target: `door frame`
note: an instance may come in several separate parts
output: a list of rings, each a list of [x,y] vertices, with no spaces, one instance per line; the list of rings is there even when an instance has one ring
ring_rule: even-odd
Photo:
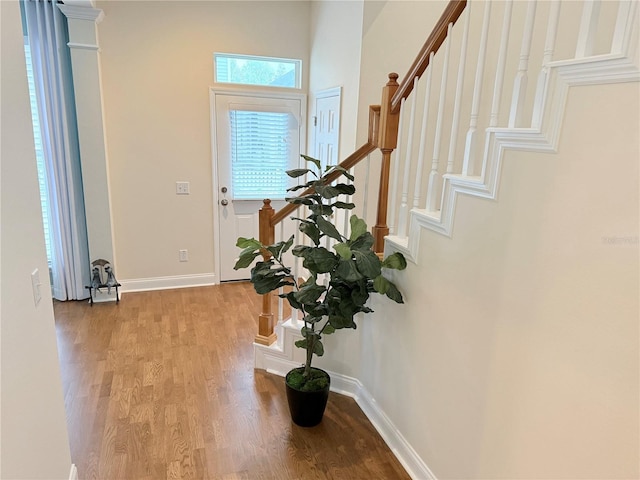
[[[233,87],[227,86],[223,88],[209,87],[210,107],[211,154],[212,174],[213,239],[214,271],[217,285],[221,282],[221,257],[219,237],[219,228],[220,222],[218,204],[220,200],[219,189],[217,143],[216,133],[217,129],[216,118],[216,95],[248,96],[261,98],[295,100],[299,100],[301,107],[300,115],[299,138],[301,153],[306,152],[307,128],[307,94],[297,92],[283,91],[279,89],[270,90],[241,87]]]

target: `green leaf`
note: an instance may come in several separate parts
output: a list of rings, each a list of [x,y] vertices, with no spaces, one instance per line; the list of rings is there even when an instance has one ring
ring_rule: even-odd
[[[367,232],[367,227],[366,222],[362,219],[358,218],[355,214],[350,217],[351,234],[349,240],[353,241],[357,239],[362,235]]]
[[[333,333],[336,331],[334,327],[329,323],[327,323],[323,329],[323,331],[322,329],[323,334],[328,335]]]
[[[313,345],[313,353],[317,355],[318,357],[323,356],[324,352],[324,348],[322,342],[319,340],[315,340],[315,341]]]
[[[338,257],[325,248],[323,247],[295,246],[292,251],[293,255],[304,258],[303,266],[315,274],[322,273],[326,273],[332,270],[336,265],[338,261]]]
[[[310,205],[314,205],[312,199],[305,196],[301,196],[303,197],[288,197],[284,199],[289,203],[296,204]]]
[[[309,208],[314,214],[319,215],[332,215],[333,213],[333,208],[331,205],[315,204],[309,207]]]
[[[403,298],[401,294],[397,288],[393,283],[389,282],[388,288],[386,292],[387,297],[396,302],[401,304],[404,303]]]
[[[307,340],[305,339],[301,339],[303,340],[298,340],[294,343],[296,347],[306,349],[307,347]]]
[[[320,231],[314,223],[307,221],[301,221],[298,227],[300,231],[306,235],[313,241],[315,245],[319,245],[320,241],[321,233]]]
[[[241,254],[235,264],[233,268],[236,270],[250,266],[254,262],[255,258],[259,255],[259,252],[255,252],[245,249]]]
[[[355,177],[348,172],[349,171],[339,165],[337,165],[333,167],[332,168],[338,171],[342,172],[343,175],[349,179],[349,180],[354,181]]]
[[[346,243],[338,243],[333,246],[333,247],[341,258],[346,259],[348,260],[352,258],[352,252],[350,246]]]
[[[353,252],[358,270],[366,277],[374,279],[381,274],[381,264],[380,260],[376,254],[370,250],[365,252],[355,250]]]
[[[325,286],[318,285],[314,283],[303,287],[298,291],[294,295],[295,299],[302,304],[314,304],[319,298],[326,290]]]
[[[342,241],[342,237],[334,225],[330,222],[325,219],[321,216],[318,216],[316,220],[317,225],[320,230],[326,235],[339,241]]]
[[[315,175],[315,173],[309,169],[294,169],[290,170],[287,170],[286,173],[289,177],[294,178],[296,178],[304,175],[308,173],[311,173]]]
[[[333,186],[329,185],[319,185],[315,187],[315,191],[322,196],[322,197],[326,199],[330,199],[336,197],[340,194],[339,190]]]
[[[355,208],[355,204],[353,203],[347,203],[339,201],[338,201],[330,205],[333,207],[343,209],[347,209],[349,210]]]
[[[257,239],[256,241],[253,237],[248,239],[243,237],[239,237],[237,240],[236,246],[240,248],[247,249],[249,248],[258,249],[262,248],[262,244]]]
[[[401,270],[405,269],[407,265],[406,259],[404,257],[401,252],[396,252],[384,259],[382,263],[382,267],[387,268]]]
[[[294,237],[293,234],[286,242],[282,241],[276,243],[265,248],[273,255],[273,256],[279,260],[281,260],[282,255],[292,246]]]
[[[290,305],[293,309],[298,309],[298,310],[302,308],[302,304],[296,300],[294,294],[296,292],[287,292],[289,293],[284,293],[279,295],[279,297],[287,299]]]
[[[374,279],[373,288],[374,286],[375,291],[381,294],[386,294],[387,291],[390,283],[384,276],[380,275]]]
[[[329,320],[330,324],[336,329],[351,328],[355,328],[355,324],[352,318],[346,318],[339,315],[330,315]]]
[[[352,250],[370,251],[374,243],[374,239],[371,233],[367,231],[361,235],[353,241],[349,241],[350,246]]]
[[[286,191],[290,191],[291,192],[299,190],[304,188],[308,188],[313,182],[306,182],[308,183],[296,185],[287,189]]]
[[[341,194],[347,195],[351,195],[356,192],[355,191],[355,187],[354,185],[346,184],[338,184],[334,186],[338,191]]]
[[[335,276],[340,278],[347,282],[355,282],[363,278],[363,275],[358,270],[354,261],[350,260],[341,259],[335,271]]]
[[[305,159],[306,161],[314,163],[316,166],[319,171],[321,168],[321,164],[320,160],[314,158],[303,154],[301,154],[301,157]]]
[[[374,288],[377,292],[385,295],[398,303],[404,303],[403,299],[401,294],[395,285],[384,277],[381,275],[374,280]]]

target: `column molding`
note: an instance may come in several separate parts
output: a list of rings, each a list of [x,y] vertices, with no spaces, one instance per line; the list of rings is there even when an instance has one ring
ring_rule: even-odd
[[[66,0],[66,4],[59,4],[58,8],[67,18],[72,71],[77,119],[85,205],[90,261],[103,258],[113,264],[117,276],[118,266],[116,261],[113,235],[107,149],[104,114],[100,56],[97,25],[104,17],[103,11],[94,7],[93,2],[88,0]],[[98,302],[116,300],[115,295],[109,295],[106,291],[96,293],[93,300]]]

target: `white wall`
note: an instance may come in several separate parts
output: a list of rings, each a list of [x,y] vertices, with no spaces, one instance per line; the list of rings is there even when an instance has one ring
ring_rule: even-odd
[[[360,79],[360,60],[362,40],[362,25],[364,0],[354,1],[326,1],[312,2],[311,7],[310,38],[310,63],[309,83],[310,101],[315,102],[313,95],[323,90],[338,86],[342,87],[341,98],[341,126],[339,155],[341,160],[356,149],[356,132]],[[309,109],[310,115],[315,115],[313,102]],[[310,120],[307,125],[314,125]],[[312,142],[307,143],[312,148]]]
[[[105,18],[98,26],[100,43],[107,145],[117,268],[116,275],[121,280],[183,275],[208,274],[214,272],[213,239],[212,174],[209,89],[213,84],[213,52],[222,52],[299,58],[303,60],[304,90],[308,85],[309,2],[153,2],[102,1],[96,5],[105,12]],[[175,196],[175,181],[190,181],[191,196]],[[189,263],[178,262],[178,249],[189,249]]]
[[[438,478],[638,478],[638,317],[638,221],[639,95],[637,83],[571,89],[558,155],[506,152],[500,194],[496,202],[460,196],[452,239],[423,230],[419,262],[397,278],[408,303],[399,308],[378,302],[373,323],[364,323],[363,374],[364,384]]]
[[[9,479],[63,479],[69,477],[71,462],[63,401],[63,394],[58,361],[53,312],[44,242],[44,236],[40,209],[35,157],[25,65],[19,5],[17,1],[1,1],[0,5],[1,23],[1,65],[2,71],[1,108],[1,221],[1,331],[1,466],[0,477]],[[30,275],[36,267],[40,272],[42,299],[38,306],[34,306]]]
[[[452,239],[423,229],[418,264],[394,275],[407,301],[403,307],[377,298],[372,305],[376,313],[360,322],[360,379],[397,428],[439,479],[462,478],[639,478],[639,300],[638,245],[639,226],[638,161],[640,154],[639,88],[637,83],[572,88],[557,155],[510,151],[505,154],[498,200],[494,201],[459,196]],[[380,89],[389,70],[404,74],[447,2],[396,2],[365,2],[359,96],[358,141],[365,139],[368,104],[379,103]],[[323,358],[323,367],[345,373],[340,352],[337,359]],[[343,338],[334,348],[348,348],[357,342]],[[561,34],[558,41],[558,52],[570,51]]]

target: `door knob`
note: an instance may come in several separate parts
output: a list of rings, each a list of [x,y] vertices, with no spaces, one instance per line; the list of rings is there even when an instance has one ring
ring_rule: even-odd
[[[222,193],[226,193],[228,190],[226,186],[222,186],[224,187],[221,187],[221,191]]]
[[[220,202],[222,206],[227,206],[229,202],[228,201],[227,199],[222,199]]]

